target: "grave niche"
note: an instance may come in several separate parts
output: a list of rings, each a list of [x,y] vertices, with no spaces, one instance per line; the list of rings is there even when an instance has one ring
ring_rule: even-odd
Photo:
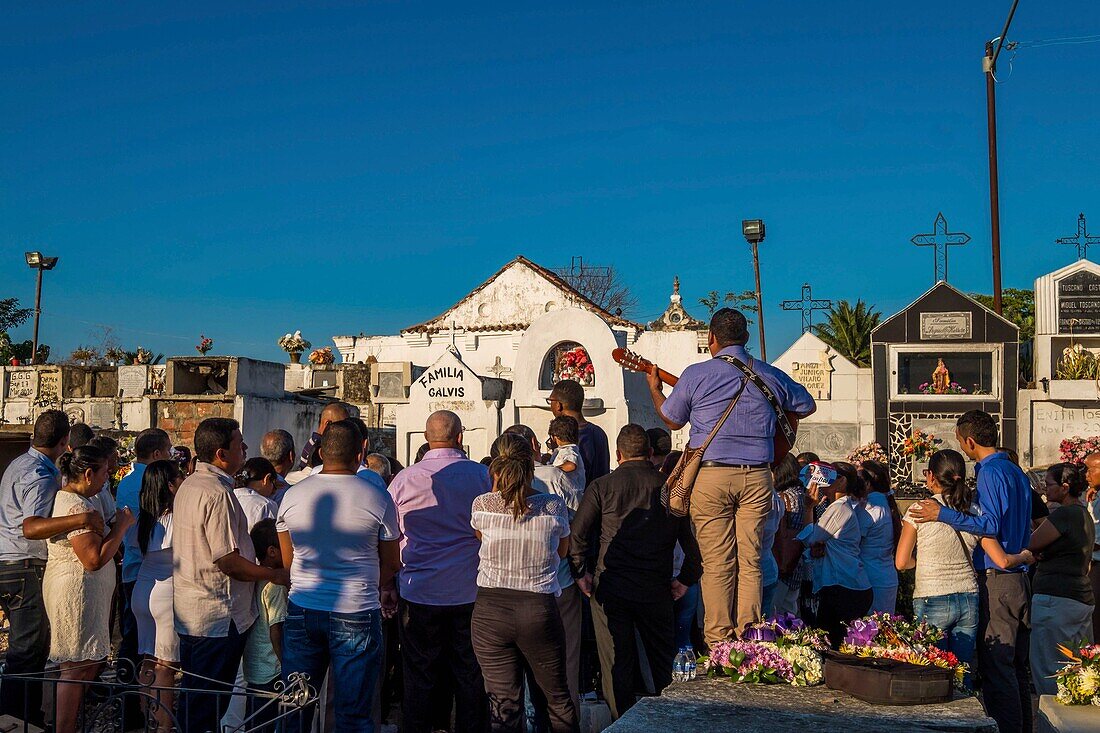
[[[1018,388],[1018,330],[1016,326],[944,282],[940,282],[902,311],[881,323],[872,334],[872,362],[875,410],[875,438],[888,454],[895,481],[911,482],[926,463],[903,453],[903,442],[918,428],[941,440],[940,448],[954,447],[954,422],[966,411],[977,408],[993,415],[999,422],[1002,445],[1015,449]]]
[[[1037,383],[1042,383],[1052,400],[1100,400],[1095,371],[1091,371],[1089,362],[1095,357],[1100,357],[1100,266],[1087,260],[1079,261],[1037,279],[1035,283],[1036,302],[1035,377]],[[1086,353],[1074,355],[1077,350]]]

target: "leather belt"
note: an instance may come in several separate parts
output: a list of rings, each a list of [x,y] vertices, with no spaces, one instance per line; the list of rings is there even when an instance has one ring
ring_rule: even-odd
[[[705,460],[700,463],[701,468],[726,468],[749,469],[756,469],[769,468],[769,464],[765,463],[751,464],[736,464],[717,461]]]

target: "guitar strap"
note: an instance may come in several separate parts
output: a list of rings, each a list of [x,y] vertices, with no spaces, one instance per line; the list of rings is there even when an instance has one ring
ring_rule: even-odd
[[[735,357],[728,355],[720,355],[715,358],[720,359],[740,370],[748,381],[753,383],[761,392],[770,405],[776,417],[777,427],[783,434],[791,449],[795,446],[796,433],[787,417],[774,391],[767,383],[763,380],[747,365]]]

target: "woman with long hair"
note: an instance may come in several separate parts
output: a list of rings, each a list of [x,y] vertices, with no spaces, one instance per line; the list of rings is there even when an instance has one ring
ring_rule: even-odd
[[[519,733],[524,727],[523,669],[527,665],[547,702],[550,729],[557,733],[578,731],[578,716],[566,679],[565,634],[555,597],[560,593],[557,575],[560,559],[568,554],[569,516],[564,500],[556,495],[538,493],[531,487],[534,475],[534,455],[530,442],[518,435],[505,433],[494,442],[489,472],[494,490],[476,497],[472,506],[472,526],[481,542],[477,595],[472,618],[472,644],[483,674],[490,703],[491,730],[495,733]]]
[[[174,688],[176,671],[179,661],[179,639],[174,628],[173,594],[172,509],[175,494],[186,476],[177,462],[167,459],[152,462],[146,467],[139,496],[140,509],[137,527],[137,541],[142,558],[134,588],[132,606],[138,629],[138,651],[144,658],[141,676],[143,682],[159,688]],[[170,715],[174,701],[173,693],[161,690],[156,693],[160,708],[152,712],[158,720],[158,728],[168,730],[172,724]]]
[[[946,524],[938,522],[915,523],[907,511],[895,555],[895,565],[898,570],[916,569],[913,603],[915,617],[937,626],[945,633],[940,647],[955,654],[961,662],[973,667],[979,620],[979,601],[977,579],[973,565],[973,553],[980,540],[978,536],[957,530]],[[960,512],[975,514],[979,511],[975,501],[976,491],[966,482],[966,466],[963,456],[956,451],[948,449],[934,453],[924,474],[927,487],[940,504]],[[914,557],[914,550],[919,554],[920,563]]]
[[[1095,525],[1081,498],[1088,488],[1084,468],[1067,462],[1049,467],[1045,479],[1046,500],[1055,508],[1032,534],[1027,548],[1023,553],[1006,556],[999,544],[991,540],[984,540],[982,546],[993,562],[1004,569],[1038,558],[1032,586],[1030,661],[1034,685],[1039,695],[1056,694],[1057,687],[1054,675],[1066,660],[1057,647],[1068,642],[1093,643],[1092,616],[1096,606],[1089,575],[1095,538]]]
[[[807,487],[805,518],[807,523],[798,536],[799,541],[810,548],[813,565],[813,588],[819,599],[816,624],[828,633],[832,644],[838,647],[844,636],[846,623],[864,616],[872,606],[873,594],[860,554],[862,534],[857,512],[867,493],[867,486],[851,463],[836,463],[837,478],[832,485],[825,487],[812,483]],[[813,510],[826,493],[832,500],[819,519],[814,520]]]
[[[861,556],[873,590],[872,612],[883,612],[894,613],[896,606],[898,578],[895,562],[896,541],[900,534],[900,516],[895,519],[896,503],[891,504],[889,471],[885,465],[874,461],[864,461],[857,471],[868,488],[868,493],[857,514],[860,521],[863,538],[861,544]]]
[[[47,543],[48,560],[43,579],[43,600],[51,628],[49,659],[61,666],[60,683],[57,687],[55,730],[59,733],[74,733],[84,693],[83,681],[95,680],[111,650],[110,614],[116,581],[113,559],[121,545],[124,533],[135,521],[129,509],[124,508],[115,512],[115,522],[105,536],[86,528],[50,537]],[[52,516],[59,517],[96,511],[100,505],[94,499],[108,480],[108,457],[101,449],[85,445],[61,456],[57,464],[65,483],[55,498]]]
[[[789,613],[802,617],[809,617],[799,606],[804,589],[807,597],[811,595],[812,568],[810,563],[803,561],[803,548],[796,538],[805,525],[806,487],[799,478],[801,467],[797,458],[789,453],[773,469],[774,490],[784,504],[784,516],[779,524],[773,545],[773,552],[776,562],[778,581],[771,608],[772,614]]]

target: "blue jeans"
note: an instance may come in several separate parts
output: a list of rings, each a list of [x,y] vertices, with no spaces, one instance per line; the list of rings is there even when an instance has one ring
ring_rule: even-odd
[[[334,674],[335,728],[343,733],[374,733],[372,711],[374,692],[381,670],[383,652],[380,610],[370,610],[357,613],[342,613],[305,609],[290,601],[284,627],[284,653],[282,672],[285,680],[293,673],[305,673],[312,688],[320,690],[330,663]],[[312,724],[313,707],[302,712],[302,721],[292,720],[292,730],[309,730]]]
[[[692,630],[694,625],[701,594],[701,588],[699,582],[687,587],[687,592],[678,600],[674,602],[674,614],[676,625],[675,636],[676,648],[680,649],[693,646],[692,637]]]
[[[778,585],[778,580],[763,587],[762,592],[761,614],[762,618],[766,619],[773,615],[773,609],[774,601]]]
[[[967,664],[971,671],[964,679],[964,685],[971,688],[979,619],[979,602],[977,593],[955,593],[913,599],[914,610],[917,620],[925,621],[940,628],[944,633],[944,639],[937,645],[942,649],[954,653],[960,662]]]

